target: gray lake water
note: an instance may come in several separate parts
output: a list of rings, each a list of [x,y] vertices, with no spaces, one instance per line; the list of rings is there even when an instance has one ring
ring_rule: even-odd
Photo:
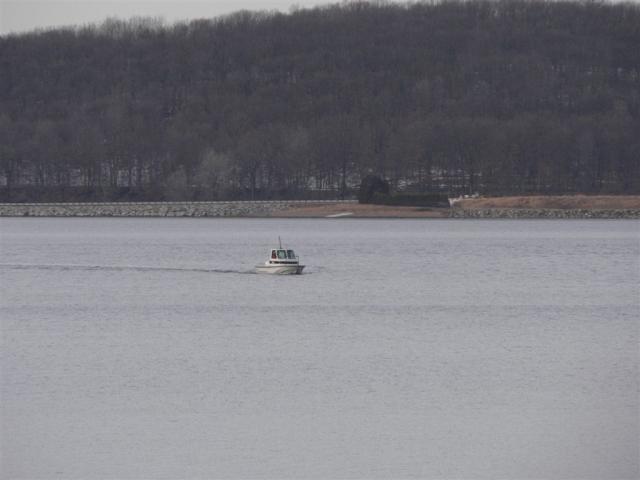
[[[0,218],[1,335],[1,478],[461,478],[581,478],[618,479],[639,477],[639,350],[640,223],[636,221],[514,221],[432,220]],[[279,234],[308,267],[300,277],[251,274],[254,264],[263,262]]]

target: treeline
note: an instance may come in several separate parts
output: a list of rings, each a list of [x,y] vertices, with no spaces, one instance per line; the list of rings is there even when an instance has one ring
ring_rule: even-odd
[[[629,3],[470,0],[403,4],[357,2],[282,13],[241,12],[220,18],[167,25],[156,19],[109,20],[98,26],[69,28],[0,37],[0,201],[76,199],[94,200],[141,199],[307,198],[350,195],[367,174],[386,178],[394,189],[419,192],[480,193],[488,195],[542,193],[640,193],[640,6]]]

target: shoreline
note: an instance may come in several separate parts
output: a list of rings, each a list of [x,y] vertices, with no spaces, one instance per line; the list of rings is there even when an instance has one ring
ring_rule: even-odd
[[[440,208],[359,204],[356,200],[266,201],[175,202],[67,203],[0,203],[0,217],[193,217],[256,218],[325,218],[332,219],[355,218],[366,218],[483,219],[597,219],[640,219],[640,196],[576,196],[524,197],[493,197],[460,199],[450,208]]]

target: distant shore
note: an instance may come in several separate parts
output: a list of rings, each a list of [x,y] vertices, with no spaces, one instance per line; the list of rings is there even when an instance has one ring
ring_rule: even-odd
[[[573,195],[569,196],[540,196],[484,197],[461,199],[454,202],[452,208],[407,207],[366,204],[360,204],[355,201],[271,201],[197,202],[50,203],[0,204],[0,216],[23,217],[35,216],[40,217],[228,217],[289,218],[467,218],[619,218],[640,219],[640,196],[597,196]]]

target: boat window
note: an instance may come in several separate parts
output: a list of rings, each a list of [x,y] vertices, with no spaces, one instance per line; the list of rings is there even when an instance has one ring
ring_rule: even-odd
[[[277,250],[272,250],[271,254],[271,258],[273,259],[277,258],[276,251]]]
[[[293,250],[287,250],[287,255],[289,259],[295,259],[295,255]]]
[[[287,258],[285,250],[278,250],[278,258],[281,259],[285,259]]]

